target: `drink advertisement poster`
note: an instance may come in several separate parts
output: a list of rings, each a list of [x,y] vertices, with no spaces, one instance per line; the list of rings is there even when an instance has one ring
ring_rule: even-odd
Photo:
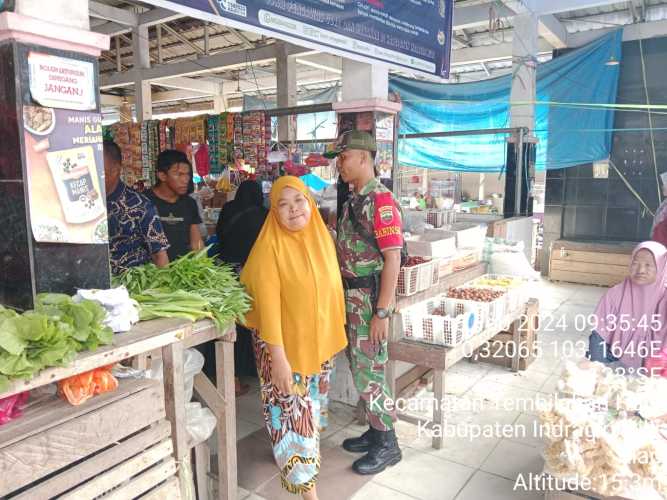
[[[29,188],[31,225],[34,238],[37,242],[50,243],[103,244],[108,242],[108,231],[103,176],[102,126],[100,113],[50,108],[32,105],[23,105],[23,120],[27,178]]]

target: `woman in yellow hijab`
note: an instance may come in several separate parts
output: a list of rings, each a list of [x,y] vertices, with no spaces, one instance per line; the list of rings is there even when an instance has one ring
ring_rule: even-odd
[[[341,277],[333,241],[306,186],[296,177],[287,176],[279,179],[272,187],[270,212],[241,274],[241,280],[254,300],[253,310],[246,316],[247,325],[255,330],[254,341],[264,415],[284,488],[309,500],[318,499],[315,485],[320,466],[319,433],[325,410],[333,357],[346,347],[344,296]]]

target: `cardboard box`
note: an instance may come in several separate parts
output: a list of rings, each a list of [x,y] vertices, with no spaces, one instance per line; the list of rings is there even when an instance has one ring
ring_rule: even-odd
[[[406,239],[409,254],[417,256],[428,256],[440,258],[451,257],[456,253],[456,240],[453,234],[446,231],[439,231],[434,230],[425,232],[425,234],[412,236]]]

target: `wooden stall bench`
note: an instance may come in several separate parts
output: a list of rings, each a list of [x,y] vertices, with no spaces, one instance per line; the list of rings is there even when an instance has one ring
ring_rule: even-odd
[[[234,343],[236,339],[236,330],[233,324],[221,332],[211,320],[203,320],[193,324],[184,334],[180,342],[171,349],[168,357],[163,350],[142,353],[133,360],[135,367],[145,369],[148,364],[148,358],[164,357],[165,384],[168,388],[166,401],[168,416],[174,424],[172,428],[173,432],[175,454],[181,462],[189,461],[193,450],[195,459],[195,480],[199,500],[207,500],[209,496],[208,485],[210,472],[210,450],[206,443],[193,443],[189,438],[186,427],[185,406],[183,383],[183,351],[211,341],[215,341],[216,372],[216,382],[215,386],[202,372],[194,377],[194,390],[200,399],[213,413],[217,420],[217,459],[218,463],[217,486],[218,498],[225,500],[236,499],[237,492],[236,409],[234,379]],[[177,380],[182,381],[175,386]]]
[[[42,388],[31,395],[27,408],[21,417],[0,427],[0,497],[36,500],[61,496],[70,500],[90,499],[102,496],[113,499],[136,498],[181,498],[183,483],[179,479],[179,464],[171,437],[175,430],[173,412],[164,401],[174,399],[169,390],[169,386],[182,386],[182,380],[171,379],[166,385],[150,380],[120,380],[117,391],[96,396],[79,406],[73,406],[43,388],[51,383],[98,368],[156,349],[162,349],[165,359],[174,359],[181,342],[192,329],[192,323],[176,320],[161,320],[137,324],[130,332],[114,336],[113,345],[102,347],[96,351],[80,353],[69,366],[44,370],[31,380],[13,382],[0,399],[22,392]],[[177,371],[165,372],[166,380],[177,375]]]
[[[549,268],[549,279],[553,281],[559,281],[589,285],[612,286],[621,282],[628,274],[632,251],[637,243],[625,242],[578,242],[566,240],[553,241],[550,253]]]

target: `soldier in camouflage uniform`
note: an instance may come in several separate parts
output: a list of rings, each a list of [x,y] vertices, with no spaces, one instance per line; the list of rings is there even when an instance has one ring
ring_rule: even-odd
[[[388,358],[387,340],[389,318],[394,301],[403,243],[400,211],[392,193],[374,176],[375,141],[369,133],[353,131],[343,135],[336,150],[328,156],[338,156],[338,168],[343,181],[352,185],[355,191],[344,205],[339,220],[337,231],[337,251],[345,288],[347,317],[348,355],[355,386],[365,403],[370,429],[360,437],[346,440],[342,445],[347,451],[367,453],[353,464],[353,469],[359,474],[375,474],[402,460],[394,430],[395,414],[393,398],[385,377],[385,368]]]

